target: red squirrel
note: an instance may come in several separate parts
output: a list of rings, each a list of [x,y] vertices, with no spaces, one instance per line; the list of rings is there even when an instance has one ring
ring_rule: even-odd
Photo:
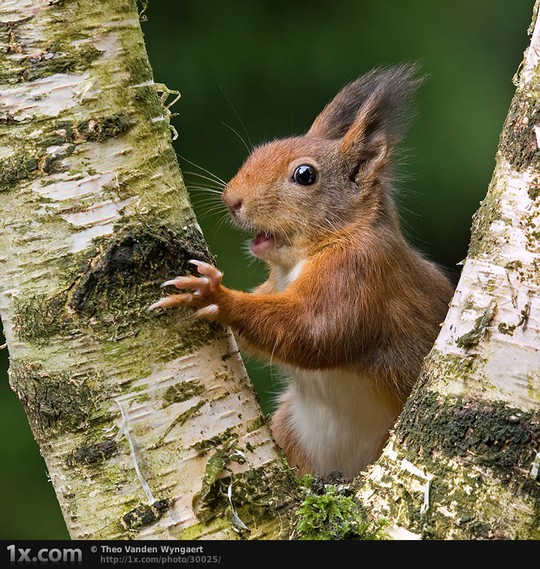
[[[269,278],[251,293],[232,290],[222,285],[222,273],[207,263],[192,260],[201,276],[180,276],[163,284],[190,291],[165,297],[150,307],[188,306],[196,309],[194,316],[212,319],[232,328],[244,349],[280,366],[289,380],[271,421],[272,434],[296,472],[324,476],[339,470],[344,477],[354,477],[378,458],[394,423],[419,374],[423,360],[433,344],[446,313],[453,288],[439,267],[423,258],[403,237],[393,196],[393,158],[406,126],[408,102],[420,83],[413,65],[373,70],[344,87],[318,115],[305,135],[269,142],[256,148],[223,191],[222,198],[236,226],[253,234],[251,253],[268,264]]]

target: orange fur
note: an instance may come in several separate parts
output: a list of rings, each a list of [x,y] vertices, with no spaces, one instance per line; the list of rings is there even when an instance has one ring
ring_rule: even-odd
[[[343,89],[317,118],[305,136],[272,142],[256,149],[224,190],[223,199],[237,225],[257,235],[251,249],[269,264],[269,279],[251,294],[223,287],[220,274],[210,266],[198,269],[206,276],[192,283],[180,279],[178,288],[195,288],[197,295],[178,295],[178,303],[208,310],[200,314],[231,326],[249,351],[284,367],[291,380],[271,423],[274,435],[291,464],[303,472],[325,475],[336,469],[351,477],[376,459],[419,374],[423,359],[435,340],[453,290],[443,273],[412,248],[402,235],[392,195],[392,157],[403,131],[404,103],[417,86],[413,67],[405,67],[371,72]],[[295,177],[299,166],[309,166],[317,176],[306,185]]]

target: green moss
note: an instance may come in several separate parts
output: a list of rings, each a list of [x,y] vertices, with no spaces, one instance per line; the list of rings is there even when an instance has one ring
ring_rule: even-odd
[[[90,141],[95,142],[102,142],[126,134],[133,126],[133,120],[124,112],[109,114],[95,114],[92,118],[82,121],[76,121],[65,119],[60,119],[43,125],[43,133],[38,140],[26,136],[24,128],[16,127],[13,133],[16,139],[20,140],[20,144],[16,153],[0,161],[0,191],[7,191],[23,180],[63,171],[65,167],[63,161],[76,151],[77,146]],[[54,153],[48,152],[51,146],[59,146]]]
[[[457,345],[465,349],[470,349],[476,346],[484,336],[486,331],[492,320],[495,314],[495,308],[492,303],[481,316],[477,318],[472,329],[467,333],[459,337],[456,341]]]
[[[468,258],[475,258],[480,257],[485,253],[492,253],[495,248],[499,245],[498,238],[494,237],[490,229],[493,223],[500,220],[504,221],[502,214],[501,201],[504,191],[504,186],[495,175],[491,182],[487,195],[481,203],[479,208],[473,216],[470,245],[468,251]]]
[[[192,380],[190,381],[182,382],[169,387],[164,394],[162,406],[166,407],[174,403],[178,403],[202,394],[205,388],[198,380]]]
[[[237,434],[229,430],[229,436],[218,441],[207,461],[205,472],[200,491],[193,497],[193,509],[198,519],[206,525],[215,523],[218,519],[227,519],[229,527],[243,537],[249,535],[252,530],[261,524],[262,520],[270,520],[283,533],[289,532],[290,526],[290,518],[288,509],[298,493],[298,486],[288,467],[280,463],[267,464],[263,467],[248,469],[241,473],[233,473],[230,467],[231,463],[245,464],[247,451],[239,446]]]
[[[111,138],[114,138],[128,131],[133,126],[133,122],[125,112],[121,112],[111,115],[92,118],[88,120],[80,121],[77,124],[74,132],[77,142],[82,142],[91,141],[102,142]]]
[[[472,399],[464,400],[460,397],[452,396],[442,397],[428,391],[422,396],[418,396],[408,402],[400,418],[400,432],[405,433],[401,439],[413,453],[421,455],[423,463],[441,452],[449,457],[458,457],[490,469],[494,476],[498,476],[506,482],[513,480],[516,485],[532,489],[529,481],[524,475],[534,457],[534,449],[540,447],[540,412],[526,412],[511,407],[500,401],[492,402]],[[540,486],[535,491],[540,500]]]
[[[295,538],[302,540],[377,540],[384,539],[385,535],[382,526],[374,526],[367,518],[365,514],[356,501],[350,496],[341,494],[335,486],[328,485],[321,494],[309,494],[295,513],[298,519],[295,530]]]
[[[35,174],[39,167],[37,158],[26,150],[24,150],[19,154],[12,156],[0,161],[0,192],[9,190],[14,185],[25,179],[29,178]]]
[[[177,357],[206,342],[217,330],[217,326],[204,322],[183,322],[180,310],[148,312],[147,308],[163,294],[159,284],[175,275],[193,272],[193,266],[187,262],[193,258],[211,260],[200,233],[192,226],[177,228],[159,225],[152,228],[149,220],[144,224],[132,219],[131,223],[123,225],[112,237],[98,241],[96,248],[81,255],[79,267],[73,272],[74,283],[70,290],[67,305],[72,316],[79,327],[95,337],[112,343],[109,350],[117,356],[119,350],[126,352],[133,348],[139,349],[143,336],[147,336],[155,348],[154,358],[158,361]],[[119,339],[126,340],[122,346],[117,343]]]
[[[222,433],[210,438],[198,441],[191,446],[200,454],[204,454],[219,447],[225,445],[229,440],[237,438],[232,429],[227,429]]]
[[[134,106],[142,111],[149,116],[159,116],[162,112],[162,108],[155,88],[150,85],[142,85],[137,87],[132,101]],[[164,120],[158,123],[154,123],[153,128],[161,128],[165,129],[169,127]]]
[[[163,442],[167,436],[175,427],[179,427],[183,425],[188,419],[198,412],[201,407],[205,404],[205,400],[201,400],[187,409],[176,417],[165,430],[161,437],[160,437],[155,445],[157,447],[161,446]]]
[[[516,513],[521,506],[540,513],[540,485],[529,474],[540,440],[540,412],[529,413],[509,406],[499,401],[493,402],[450,395],[444,396],[425,389],[409,400],[400,418],[396,431],[399,435],[394,448],[399,449],[399,457],[382,456],[379,467],[393,473],[398,480],[393,479],[388,487],[393,493],[387,497],[390,507],[389,515],[399,523],[421,535],[423,539],[439,539],[451,536],[456,539],[537,539],[540,535],[540,527],[527,528],[523,525],[514,529],[505,522],[505,508],[516,503]],[[411,474],[402,470],[402,459],[419,466],[427,475],[423,480],[424,496],[418,490],[418,477],[411,493],[408,480]],[[405,481],[404,485],[399,482],[401,476]]]
[[[500,322],[498,326],[498,331],[503,334],[512,336],[516,328],[516,325],[509,325],[503,322]]]
[[[261,414],[250,422],[246,427],[247,432],[252,432],[264,427],[268,424],[268,420],[266,416]]]
[[[289,537],[293,524],[292,509],[299,495],[298,486],[294,477],[287,466],[280,463],[276,463],[271,466],[255,469],[251,469],[241,474],[231,477],[230,486],[227,484],[227,490],[231,489],[231,502],[225,514],[234,522],[235,515],[247,529],[247,533],[253,533],[261,522],[271,520],[274,528],[274,537]],[[237,526],[233,529],[238,532],[239,528]]]
[[[103,397],[103,379],[97,372],[94,376],[89,372],[83,373],[75,369],[59,372],[46,371],[40,364],[21,360],[11,362],[10,373],[10,379],[14,389],[24,405],[35,435],[38,440],[51,431],[60,433],[84,431],[92,421],[97,421],[100,412],[98,403]]]
[[[146,56],[141,55],[140,57],[131,57],[127,63],[127,70],[129,74],[129,83],[135,85],[139,85],[145,82],[150,81],[153,79],[152,69]]]
[[[102,53],[91,44],[75,47],[70,44],[44,41],[40,50],[28,50],[12,61],[5,59],[0,67],[0,81],[4,84],[32,81],[61,73],[65,74],[80,73],[87,69]],[[18,42],[18,25],[22,22],[14,22],[4,35],[11,45],[11,52],[19,51]]]
[[[57,65],[58,61],[53,62],[50,60],[55,58],[55,54],[48,50],[29,50],[25,53],[22,48],[20,39],[21,33],[19,29],[21,25],[27,24],[29,18],[24,18],[17,21],[4,22],[0,23],[0,40],[5,47],[4,53],[9,57],[3,57],[0,63],[0,80],[4,85],[9,84],[13,84],[28,80],[35,77],[35,73],[32,72],[33,69],[49,65],[51,67]],[[62,58],[59,53],[55,59]],[[32,52],[27,55],[28,51]]]
[[[68,295],[64,292],[51,298],[44,295],[36,295],[30,298],[14,299],[14,330],[18,338],[28,341],[40,343],[47,342],[50,338],[58,334],[65,333],[70,333],[73,329],[73,322],[69,317],[65,309],[65,305]]]
[[[515,261],[510,261],[505,264],[505,269],[509,270],[510,271],[519,271],[523,268],[523,264],[522,261],[518,260],[513,260]]]
[[[160,225],[152,227],[148,220],[143,224],[132,218],[129,224],[121,226],[113,237],[102,240],[91,259],[83,259],[85,265],[76,272],[82,275],[70,293],[69,306],[79,314],[93,315],[99,306],[100,311],[111,309],[117,306],[125,309],[132,308],[126,306],[126,294],[132,296],[129,289],[137,287],[145,309],[154,298],[159,289],[159,284],[173,275],[184,274],[195,269],[187,262],[193,258],[209,260],[209,255],[201,234],[191,226],[180,228],[176,228]],[[139,316],[142,307],[134,307]]]
[[[531,92],[538,88],[538,84],[531,84],[527,89],[517,90],[511,104],[501,136],[499,147],[499,151],[515,170],[522,172],[527,170],[532,171],[537,171],[540,165],[540,159],[534,127],[540,122],[540,98],[536,96],[530,96]]]
[[[55,338],[65,338],[69,341],[75,337],[85,335],[99,343],[103,356],[116,368],[121,361],[122,377],[132,382],[151,373],[150,362],[171,361],[205,344],[222,331],[216,324],[183,319],[190,312],[181,310],[149,312],[148,307],[164,294],[159,284],[172,276],[194,270],[187,260],[194,258],[210,260],[200,232],[191,226],[180,228],[152,227],[135,222],[126,225],[112,238],[98,240],[96,246],[78,255],[64,256],[60,262],[65,268],[57,267],[57,279],[64,284],[61,293],[49,295],[43,294],[14,300],[14,331],[19,339],[41,346],[49,343]],[[145,344],[155,346],[151,361],[144,349]],[[181,393],[168,392],[167,398],[181,397]],[[197,385],[191,384],[192,394],[196,393]]]
[[[220,486],[223,482],[220,478],[220,474],[225,470],[227,466],[232,460],[241,456],[237,451],[237,435],[231,431],[229,439],[224,440],[219,448],[217,448],[207,462],[200,492],[195,495],[193,499],[193,508],[197,518],[205,522],[208,521],[217,515],[219,511],[216,507],[216,502],[219,502],[221,497]]]
[[[82,47],[75,48],[72,46],[57,44],[55,45],[44,46],[46,51],[45,53],[37,55],[33,54],[26,57],[19,61],[19,81],[32,81],[59,73],[67,74],[80,73],[87,69],[102,53],[90,43]]]
[[[532,200],[536,200],[540,195],[540,185],[538,179],[534,179],[530,184],[527,191],[528,193],[528,197]]]
[[[178,311],[169,311],[161,314],[149,313],[147,307],[163,294],[158,284],[174,275],[194,270],[187,262],[191,258],[208,258],[208,251],[199,249],[202,239],[199,233],[184,227],[179,234],[169,229],[162,228],[152,231],[148,225],[143,228],[136,225],[136,229],[127,228],[114,238],[103,240],[103,249],[86,250],[79,258],[78,266],[73,267],[73,257],[64,257],[66,287],[61,293],[52,296],[40,295],[15,301],[15,333],[22,339],[40,344],[57,335],[88,334],[102,341],[112,342],[111,346],[103,345],[104,349],[114,354],[140,348],[140,336],[154,333],[165,336],[156,346],[157,359],[167,359],[172,355],[182,355],[188,350],[204,343],[216,332],[216,326],[203,322],[182,322]],[[126,340],[126,344],[120,345],[118,340]]]

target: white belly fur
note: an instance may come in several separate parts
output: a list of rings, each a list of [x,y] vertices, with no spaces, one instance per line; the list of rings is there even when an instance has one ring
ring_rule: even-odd
[[[299,442],[311,458],[315,475],[327,475],[338,469],[345,477],[353,477],[376,459],[389,430],[396,420],[395,414],[374,390],[366,379],[354,373],[341,370],[306,370],[288,367],[287,372],[292,381],[287,390],[282,397],[292,403],[292,424]]]
[[[277,264],[274,268],[274,274],[276,281],[277,291],[283,291],[289,285],[297,279],[300,274],[305,263],[305,260],[302,259],[295,264],[292,268],[288,269],[284,269]]]

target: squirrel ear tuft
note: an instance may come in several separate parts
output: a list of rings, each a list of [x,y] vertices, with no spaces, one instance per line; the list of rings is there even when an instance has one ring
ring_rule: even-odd
[[[335,140],[343,138],[355,124],[355,130],[360,131],[360,120],[364,123],[364,131],[382,128],[387,131],[387,138],[393,142],[400,139],[406,127],[408,115],[408,102],[421,83],[422,78],[415,78],[417,66],[413,64],[405,64],[385,69],[374,69],[343,88],[316,118],[306,136]]]

